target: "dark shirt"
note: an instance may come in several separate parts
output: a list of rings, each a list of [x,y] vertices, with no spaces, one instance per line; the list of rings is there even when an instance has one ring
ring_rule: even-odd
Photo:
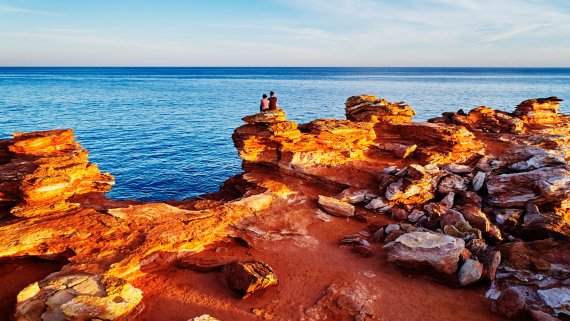
[[[278,100],[276,96],[274,96],[269,98],[269,108],[270,110],[277,109],[278,107]]]

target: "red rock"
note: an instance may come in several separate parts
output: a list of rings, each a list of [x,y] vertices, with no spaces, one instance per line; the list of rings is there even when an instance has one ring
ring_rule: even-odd
[[[326,212],[332,215],[336,216],[347,217],[354,216],[355,208],[354,206],[348,203],[340,201],[334,198],[321,195],[319,195],[318,202],[319,206]]]
[[[396,103],[389,102],[384,99],[379,99],[373,96],[365,95],[353,96],[347,99],[346,104],[346,118],[352,121],[367,122],[375,122],[403,123],[410,122],[412,116],[416,114],[409,106],[402,102]]]
[[[488,232],[490,229],[490,222],[488,218],[485,213],[481,212],[480,208],[478,208],[472,205],[465,205],[460,208],[461,212],[466,221],[470,223],[471,226],[480,230],[483,232]]]
[[[366,285],[358,281],[348,283],[334,284],[327,287],[323,296],[312,306],[306,309],[304,315],[300,320],[366,320],[370,317],[374,318],[374,309],[376,297],[375,292],[368,289]]]
[[[429,163],[437,164],[466,161],[476,154],[485,150],[483,145],[473,134],[463,127],[450,125],[418,122],[413,123],[397,124],[378,124],[379,128],[386,138],[394,137],[395,140],[403,140],[412,142],[418,146],[414,154],[423,159]]]
[[[392,219],[397,220],[407,220],[408,216],[408,214],[406,210],[402,208],[392,208],[391,212],[392,214]]]
[[[497,312],[506,316],[510,318],[517,318],[521,317],[525,315],[527,309],[526,298],[528,295],[527,290],[523,287],[513,287],[508,288],[502,292],[499,298],[493,306],[493,307]]]
[[[546,313],[539,310],[531,310],[530,312],[531,318],[532,316],[533,321],[561,321],[561,320]]]
[[[242,262],[235,261],[225,265],[222,270],[223,278],[231,289],[237,291],[245,299],[255,292],[262,289],[278,284],[277,278],[273,273],[272,269],[265,263],[258,261],[252,261]]]
[[[521,118],[525,123],[533,125],[534,124],[551,124],[559,121],[558,114],[559,105],[562,100],[555,97],[550,97],[546,98],[541,98],[525,100],[518,105],[515,112],[515,115]]]
[[[414,209],[408,216],[407,218],[409,222],[415,223],[419,221],[421,218],[425,216],[425,212],[417,209]]]
[[[196,257],[190,256],[183,258],[179,259],[175,264],[178,268],[185,268],[193,270],[200,272],[209,272],[221,268],[225,265],[236,260],[234,257],[226,256],[202,257]]]
[[[71,211],[76,211],[80,209],[79,205],[68,201],[72,196],[76,195],[96,192],[101,193],[108,192],[114,183],[112,175],[101,173],[96,165],[88,162],[88,152],[75,142],[72,130],[54,130],[27,134],[15,132],[13,140],[6,141],[7,147],[11,154],[10,162],[0,166],[0,193],[4,198],[14,203],[11,212],[13,216],[27,217],[38,216]]]
[[[538,310],[550,314],[555,310],[564,311],[563,303],[570,294],[567,285],[567,272],[570,268],[570,244],[566,241],[556,241],[551,239],[532,242],[516,242],[499,245],[502,261],[496,274],[502,274],[501,278],[495,278],[495,289],[500,292],[500,297],[491,299],[496,300],[493,304],[495,310],[509,317],[518,317],[524,315],[530,310]]]
[[[542,239],[550,237],[554,237],[561,238],[570,237],[570,215],[561,211],[555,211],[548,213],[541,212],[535,204],[530,203],[526,206],[527,210],[524,219],[523,232],[526,238],[535,239]]]
[[[492,176],[487,180],[486,186],[490,195],[489,200],[491,204],[503,207],[509,207],[522,206],[528,202],[539,203],[560,201],[570,196],[570,171],[567,165],[565,166],[551,167],[547,167],[521,173],[504,174],[500,175]]]
[[[458,276],[459,284],[462,286],[466,286],[474,283],[481,279],[483,275],[483,265],[477,261],[471,259],[467,259],[463,264],[459,270]]]
[[[504,112],[494,110],[484,106],[480,106],[473,109],[466,114],[454,113],[450,113],[438,120],[442,122],[464,126],[471,131],[480,131],[493,133],[497,133],[501,132],[518,134],[524,132],[524,125],[523,121]],[[430,122],[435,122],[435,118],[434,120],[430,120]]]
[[[353,247],[352,247],[351,251],[355,253],[357,253],[363,257],[366,258],[372,257],[373,253],[371,249],[367,246],[363,245],[357,245]]]
[[[454,225],[459,222],[465,222],[465,219],[461,213],[452,209],[448,209],[450,210],[445,211],[443,215],[441,217],[440,225],[443,229],[446,225]]]
[[[456,175],[452,174],[443,177],[440,181],[438,187],[438,192],[442,194],[447,194],[451,192],[457,193],[466,190],[467,186],[467,183],[463,177]]]
[[[483,255],[479,256],[484,267],[484,277],[492,281],[495,280],[496,273],[500,263],[501,263],[501,255],[500,251],[489,251]]]
[[[403,235],[394,241],[387,244],[383,247],[387,250],[387,256],[389,261],[394,262],[407,268],[417,269],[421,270],[426,269],[446,275],[455,275],[458,267],[459,258],[464,247],[464,241],[460,239],[440,234],[428,232],[412,232]]]

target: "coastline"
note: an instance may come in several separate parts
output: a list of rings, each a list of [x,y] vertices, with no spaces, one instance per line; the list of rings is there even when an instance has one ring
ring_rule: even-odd
[[[87,152],[75,141],[70,130],[18,135],[12,140],[0,140],[3,175],[3,204],[12,213],[3,219],[0,233],[7,242],[0,247],[1,256],[34,256],[69,260],[62,269],[18,294],[17,318],[33,318],[48,312],[75,317],[78,296],[46,308],[45,299],[75,287],[60,280],[70,275],[84,277],[104,292],[88,293],[82,303],[113,311],[112,318],[149,319],[173,312],[172,319],[197,317],[204,312],[223,319],[285,319],[291,316],[312,321],[327,316],[340,320],[385,318],[397,320],[433,317],[437,321],[459,317],[464,320],[503,319],[491,313],[481,297],[488,283],[494,291],[487,305],[510,317],[527,317],[532,313],[555,313],[549,301],[534,295],[531,302],[511,304],[500,293],[510,293],[518,273],[549,273],[551,284],[544,288],[534,283],[524,289],[525,293],[563,288],[553,264],[566,264],[564,254],[544,256],[550,267],[527,265],[511,253],[535,253],[526,244],[554,237],[563,254],[568,253],[568,204],[570,116],[557,113],[559,100],[552,98],[524,101],[511,114],[480,107],[466,113],[446,113],[427,122],[411,122],[414,112],[409,106],[367,96],[353,96],[345,103],[347,120],[323,119],[301,124],[287,120],[284,111],[278,110],[244,117],[245,124],[234,131],[233,140],[243,162],[244,173],[229,179],[219,192],[204,200],[195,199],[162,203],[115,201],[103,197],[112,184],[112,176],[100,173],[87,159]],[[232,260],[256,259],[272,265],[281,284],[241,301],[225,289],[219,270],[204,274],[180,268],[181,263],[201,256],[214,260],[217,268]],[[429,253],[424,261],[411,260],[406,251],[405,235],[419,237],[415,243],[434,236],[452,251]],[[453,289],[466,280],[458,276],[465,265],[472,264],[478,277],[461,290]],[[520,183],[530,184],[535,181],[547,183],[529,189]],[[403,275],[392,261],[412,270]],[[414,248],[416,254],[433,247],[427,245]],[[496,280],[495,272],[513,274]],[[66,285],[54,291],[45,284]],[[187,278],[201,284],[197,286],[185,284]],[[187,312],[178,300],[193,307]],[[358,293],[347,300],[345,291]],[[164,301],[172,310],[158,307]],[[62,180],[53,183],[54,173]],[[514,250],[511,244],[526,245]],[[350,300],[339,308],[337,302]],[[456,302],[457,293],[465,300]],[[499,263],[491,257],[500,254]],[[119,292],[122,301],[114,302]],[[436,308],[439,300],[447,303]]]

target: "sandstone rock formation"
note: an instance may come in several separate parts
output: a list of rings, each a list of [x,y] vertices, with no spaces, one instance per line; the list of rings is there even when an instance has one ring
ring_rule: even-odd
[[[395,103],[369,95],[361,95],[359,96],[353,96],[348,98],[345,104],[346,108],[346,115],[348,120],[358,122],[371,122],[376,123],[380,122],[397,123],[407,123],[412,121],[411,118],[416,114],[410,107],[410,106],[402,102]]]
[[[446,113],[430,122],[412,122],[413,110],[405,103],[393,103],[367,95],[349,97],[346,103],[346,120],[319,119],[303,125],[286,119],[284,110],[267,111],[243,118],[245,124],[237,128],[232,137],[245,172],[229,179],[219,191],[199,199],[154,203],[109,200],[102,195],[112,186],[113,178],[88,162],[87,153],[74,139],[70,129],[16,135],[0,142],[0,257],[36,257],[65,260],[61,270],[21,290],[14,313],[15,320],[136,318],[147,299],[147,284],[160,277],[154,274],[174,266],[184,273],[201,272],[201,281],[212,275],[212,285],[193,298],[207,295],[209,300],[201,301],[179,293],[176,300],[197,300],[213,309],[196,309],[184,319],[207,313],[223,319],[291,318],[310,320],[372,320],[392,306],[379,306],[377,299],[396,274],[382,274],[388,279],[374,280],[376,274],[385,273],[388,260],[412,273],[454,286],[491,283],[487,295],[494,311],[508,317],[545,320],[570,316],[568,297],[570,214],[570,116],[558,114],[559,99],[554,97],[524,101],[511,113],[481,106],[467,112]],[[220,279],[244,295],[277,283],[273,270],[282,283],[247,299],[260,304],[245,314],[225,314],[230,308],[215,299],[220,296]],[[290,255],[271,268],[259,261],[276,260],[281,254]],[[397,286],[427,287],[426,283],[398,282]],[[235,254],[230,244],[243,244],[244,253]],[[316,291],[307,280],[322,281]],[[337,265],[342,265],[342,272],[329,272]],[[192,292],[197,283],[182,288]],[[242,301],[226,297],[235,306]],[[487,314],[470,320],[493,318]],[[304,307],[295,313],[290,306]],[[366,265],[366,272],[354,272]],[[383,303],[392,297],[382,296]]]
[[[559,114],[558,116],[559,105],[562,100],[555,97],[549,97],[547,98],[531,99],[523,101],[522,103],[518,105],[514,114],[522,119],[526,124],[556,124],[559,120]]]
[[[97,192],[101,193],[108,192],[114,183],[112,175],[100,173],[96,165],[88,162],[88,152],[75,142],[73,135],[73,130],[67,130],[56,130],[32,133],[14,133],[14,140],[6,140],[0,147],[4,156],[0,159],[0,206],[11,207],[10,213],[15,216],[22,217],[31,217],[76,210],[80,207],[76,204],[68,201],[74,195]]]

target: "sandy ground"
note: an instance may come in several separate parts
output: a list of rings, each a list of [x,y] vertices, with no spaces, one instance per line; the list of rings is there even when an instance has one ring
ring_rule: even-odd
[[[316,222],[310,226],[309,234],[320,241],[313,247],[299,247],[294,240],[287,240],[263,243],[261,248],[249,249],[234,243],[218,244],[218,253],[211,251],[212,255],[234,255],[241,258],[262,260],[270,265],[280,280],[280,286],[267,289],[244,300],[237,297],[225,287],[219,271],[204,273],[172,267],[150,274],[134,283],[144,291],[144,308],[138,316],[132,316],[127,320],[161,320],[184,321],[206,313],[225,321],[232,320],[298,320],[302,312],[316,302],[330,284],[359,280],[377,293],[378,299],[375,304],[376,320],[466,321],[495,320],[508,320],[491,312],[484,295],[487,284],[465,289],[451,288],[420,277],[405,274],[394,265],[386,261],[381,245],[375,243],[373,257],[364,258],[346,248],[340,248],[336,243],[342,236],[366,229],[367,223],[335,218],[330,222]],[[252,308],[263,311],[259,317],[252,313]]]

